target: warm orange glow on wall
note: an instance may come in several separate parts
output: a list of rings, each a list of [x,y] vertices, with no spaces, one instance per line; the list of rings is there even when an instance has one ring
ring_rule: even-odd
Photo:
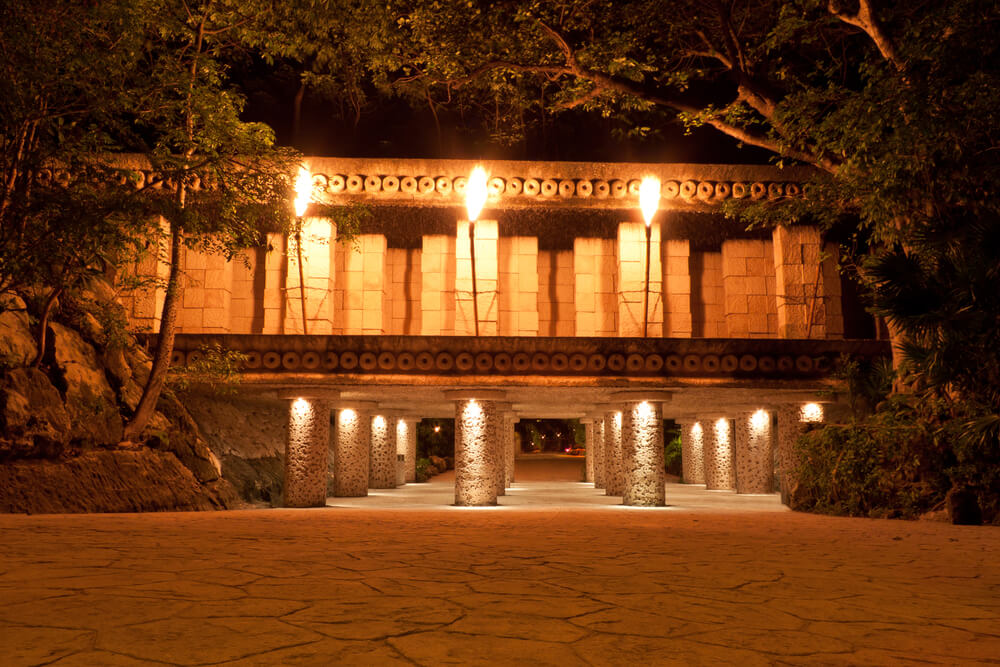
[[[312,192],[312,176],[308,169],[300,165],[294,187],[296,195],[294,202],[295,213],[297,217],[302,217],[305,213],[311,200]]]

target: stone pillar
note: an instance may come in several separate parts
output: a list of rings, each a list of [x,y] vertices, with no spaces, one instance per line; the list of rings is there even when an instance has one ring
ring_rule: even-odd
[[[776,451],[778,486],[783,504],[792,504],[797,486],[796,470],[799,462],[796,447],[797,438],[808,428],[810,423],[821,423],[824,419],[824,409],[820,403],[808,403],[801,405],[783,405],[777,411]]]
[[[595,439],[594,454],[594,485],[596,489],[604,489],[606,472],[605,468],[606,448],[606,435],[607,431],[605,415],[600,413],[595,419],[595,430],[594,435]]]
[[[576,238],[574,242],[573,259],[575,302],[575,336],[616,336],[618,331],[617,263],[614,239]]]
[[[455,237],[448,235],[424,235],[422,239],[421,262],[421,334],[426,335],[452,335],[455,330],[455,295],[456,261],[455,257],[456,243]]]
[[[388,323],[386,316],[387,291],[391,286],[391,276],[387,276],[387,238],[381,234],[360,234],[352,244],[336,246],[338,261],[343,268],[337,272],[337,284],[335,296],[335,310],[339,310],[335,318],[335,331],[345,334],[376,335],[385,334]]]
[[[508,455],[506,460],[507,466],[507,487],[512,486],[515,481],[516,461],[516,457],[520,449],[520,441],[515,426],[520,420],[516,415],[512,415],[508,428],[509,428]]]
[[[370,443],[371,439],[371,422],[370,411],[378,408],[376,403],[368,401],[360,401],[339,406],[336,415],[336,433],[334,463],[334,495],[338,497],[359,497],[368,496]]]
[[[644,318],[648,316],[647,337],[663,337],[662,271],[660,244],[660,224],[655,222],[651,226],[649,240],[648,301],[646,297],[646,255],[647,233],[645,223],[622,222],[618,227],[618,257],[619,335],[625,337],[638,337],[643,335]],[[647,316],[643,314],[643,303],[647,303]]]
[[[594,480],[594,458],[595,436],[595,419],[591,418],[584,418],[580,420],[585,428],[585,481],[592,484]]]
[[[623,494],[623,504],[633,506],[650,506],[657,507],[665,505],[665,481],[662,402],[670,400],[669,392],[650,391],[646,392],[621,392],[615,397],[625,401],[623,413],[622,436],[624,447],[625,480]]]
[[[328,218],[308,217],[303,219],[301,237],[303,273],[305,291],[306,323],[308,335],[328,335],[333,332],[335,275],[336,227]],[[299,281],[298,248],[299,241],[294,233],[287,237],[287,270],[285,282],[286,305],[284,329],[285,333],[302,334],[302,292]]]
[[[396,438],[397,444],[397,454],[404,455],[405,467],[404,483],[411,483],[416,481],[415,467],[416,463],[417,433],[417,427],[418,419],[407,417],[399,417],[396,422],[397,434]]]
[[[509,336],[537,336],[539,332],[539,310],[538,241],[537,237],[518,236],[499,238],[500,267],[499,272],[499,327],[500,335]]]
[[[497,473],[501,465],[498,455],[502,423],[502,407],[498,401],[504,398],[504,392],[492,390],[466,391],[455,390],[446,392],[446,397],[456,401],[455,436],[455,504],[461,506],[476,506],[495,505],[497,501]]]
[[[682,470],[683,484],[705,484],[704,455],[704,431],[700,421],[685,421],[678,422],[681,428],[682,458]]]
[[[735,474],[733,464],[732,444],[733,436],[732,422],[727,418],[722,417],[713,421],[708,429],[704,452],[704,463],[706,490],[735,490]]]
[[[787,227],[778,225],[772,231],[777,305],[777,332],[779,338],[826,338],[826,315],[823,271],[820,262],[821,239],[819,230],[812,226],[799,226]]]
[[[336,397],[336,392],[323,392],[322,397],[296,396],[290,403],[284,467],[284,507],[321,507],[326,505],[327,479],[327,467],[330,421],[330,408],[329,397]],[[281,397],[290,398],[293,392],[286,392]]]
[[[169,226],[164,218],[158,216],[158,230],[155,236],[147,237],[151,247],[140,255],[135,264],[120,271],[118,275],[120,279],[130,275],[137,278],[152,279],[148,282],[142,281],[138,287],[126,287],[122,295],[119,299],[125,308],[131,327],[135,330],[147,329],[153,331],[159,331],[166,286],[171,264],[165,259],[170,257],[171,239]]]
[[[371,416],[370,437],[370,453],[368,486],[372,489],[387,489],[396,487],[397,448],[397,428],[395,415],[383,410],[378,410]]]
[[[662,241],[662,254],[664,295],[663,332],[664,337],[685,338],[692,338],[693,326],[691,303],[692,295],[690,261],[690,243],[686,238]]]
[[[624,448],[623,435],[623,412],[616,406],[608,406],[604,418],[604,487],[608,496],[623,496],[625,482]]]
[[[774,285],[773,264],[769,257],[772,253],[770,242],[750,239],[726,239],[722,245],[722,279],[725,296],[725,319],[728,338],[772,338],[777,336],[776,298]]]
[[[265,281],[263,299],[263,312],[264,318],[262,334],[284,334],[284,315],[287,309],[287,305],[285,301],[285,276],[287,272],[287,264],[285,255],[286,239],[285,234],[271,233],[266,234],[267,250],[264,259],[264,273]]]
[[[498,336],[499,301],[498,296],[498,228],[497,221],[481,220],[474,223],[474,239],[470,239],[470,222],[461,220],[457,225],[455,296],[455,335],[476,335],[475,310],[473,304],[473,287],[471,251],[471,244],[475,243],[476,301],[478,308],[478,334],[484,336]]]
[[[773,446],[771,414],[763,409],[752,412],[746,412],[738,414],[735,421],[735,440],[734,457],[736,473],[736,493],[768,493],[772,492],[773,470]]]

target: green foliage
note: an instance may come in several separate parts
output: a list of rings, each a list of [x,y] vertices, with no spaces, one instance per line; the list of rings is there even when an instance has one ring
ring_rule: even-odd
[[[680,434],[670,438],[665,442],[664,451],[664,469],[671,474],[680,474],[682,458],[682,443]]]
[[[171,367],[167,382],[175,390],[184,391],[195,385],[206,388],[219,395],[234,395],[241,379],[240,370],[247,358],[245,354],[236,351],[222,348],[219,344],[201,346],[199,349],[200,357],[184,366]]]

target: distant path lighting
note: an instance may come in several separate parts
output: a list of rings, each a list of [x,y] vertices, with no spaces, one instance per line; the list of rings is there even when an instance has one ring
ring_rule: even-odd
[[[650,275],[651,229],[651,222],[657,211],[660,199],[661,183],[658,178],[649,176],[642,179],[639,190],[639,201],[646,227],[645,279],[645,284],[643,304],[644,304],[643,337],[648,337],[648,310]]]
[[[471,173],[467,183],[466,194],[466,203],[469,225],[469,236],[474,322],[475,335],[479,336],[478,302],[475,251],[475,223],[479,216],[486,201],[488,193],[487,186],[487,174],[482,166],[476,166]]]
[[[301,312],[303,335],[307,335],[306,297],[304,283],[304,272],[302,248],[302,229],[303,223],[302,219],[306,212],[310,202],[312,193],[312,177],[310,171],[304,166],[300,166],[294,187],[296,195],[294,202],[294,206],[296,218],[296,228],[295,235],[298,264]]]

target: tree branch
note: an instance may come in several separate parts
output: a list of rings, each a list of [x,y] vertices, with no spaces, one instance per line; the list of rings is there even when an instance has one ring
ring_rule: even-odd
[[[883,57],[893,65],[901,73],[904,69],[904,64],[899,57],[895,47],[888,35],[884,32],[873,14],[870,0],[859,0],[859,8],[856,14],[848,14],[840,9],[839,0],[829,0],[827,8],[831,15],[843,22],[858,28],[867,34]]]

